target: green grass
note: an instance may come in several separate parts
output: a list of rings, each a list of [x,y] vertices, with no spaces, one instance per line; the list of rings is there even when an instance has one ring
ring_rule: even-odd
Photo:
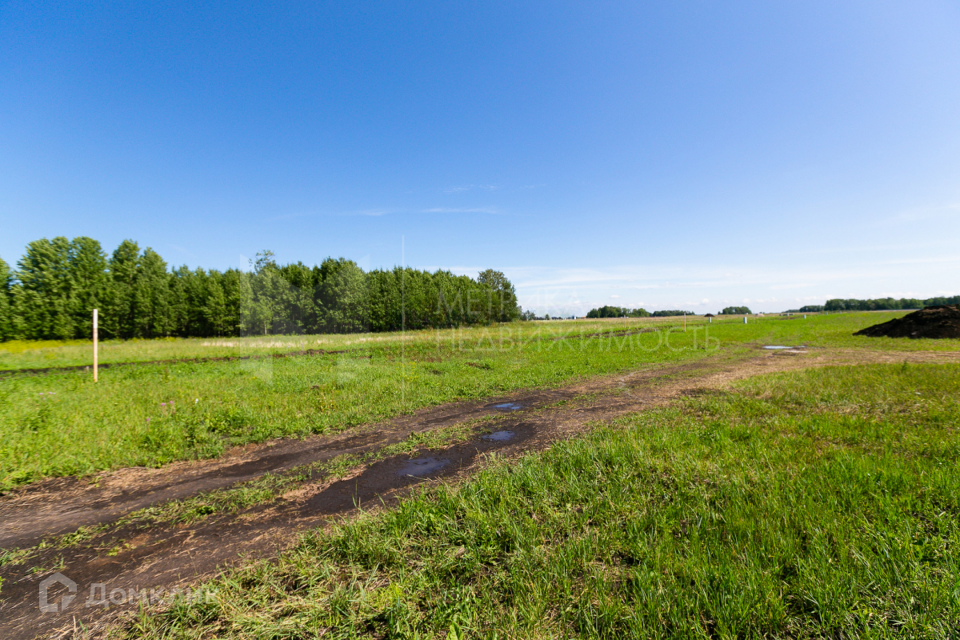
[[[151,340],[109,340],[100,342],[99,359],[100,363],[141,362],[160,360],[243,356],[290,352],[309,349],[333,351],[346,350],[384,344],[400,344],[400,333],[289,336],[252,336],[237,338],[167,338]],[[814,341],[827,338],[832,344],[861,328],[901,316],[905,312],[877,312],[811,315],[805,320],[798,316],[788,320],[777,316],[751,319],[747,330],[754,333],[754,325],[758,323],[774,335]],[[56,367],[87,366],[91,364],[92,346],[90,341],[14,341],[0,342],[0,371]],[[534,322],[508,326],[509,331],[531,333],[539,329],[545,332],[589,333],[619,327],[658,327],[681,324],[681,318],[647,318],[641,319],[593,320],[553,322]],[[445,330],[440,332],[445,340],[456,333],[469,341],[481,336],[486,330],[480,326],[458,330]],[[403,339],[415,343],[436,341],[436,331],[406,332]],[[741,317],[716,317],[710,330],[733,324],[743,333]],[[875,346],[900,345],[901,341],[884,339],[872,339]],[[921,341],[905,348],[937,348],[935,342]],[[704,318],[690,317],[687,322],[690,327],[706,324]],[[862,344],[865,338],[854,338],[850,344]],[[770,330],[771,323],[779,323],[779,328]]]
[[[129,362],[144,362],[161,360],[229,357],[291,352],[303,350],[343,350],[361,343],[358,334],[349,335],[301,336],[258,336],[239,338],[177,338],[117,340],[106,340],[99,343],[99,362],[103,364]],[[90,366],[92,357],[92,342],[83,340],[59,341],[27,341],[16,340],[0,343],[0,371],[13,371],[21,369],[42,369],[56,367]]]
[[[330,638],[551,638],[744,638],[781,637],[950,638],[960,632],[960,476],[957,472],[960,369],[957,365],[876,365],[808,371],[749,380],[735,392],[688,399],[682,406],[638,414],[507,465],[495,465],[458,487],[438,486],[403,501],[396,509],[367,515],[329,531],[311,533],[278,560],[251,565],[205,585],[216,596],[203,603],[179,603],[164,611],[148,610],[114,634],[127,637]]]
[[[174,460],[218,456],[229,446],[281,437],[338,431],[430,406],[463,399],[481,398],[527,388],[550,387],[585,378],[652,365],[699,359],[720,349],[733,356],[747,352],[746,344],[779,343],[851,348],[925,350],[958,349],[958,341],[901,341],[853,337],[853,331],[896,314],[813,315],[809,320],[756,319],[746,326],[725,318],[712,323],[705,351],[703,319],[691,320],[687,332],[681,332],[678,319],[650,320],[529,323],[490,328],[369,335],[245,338],[204,347],[201,340],[134,341],[116,344],[118,360],[280,352],[315,344],[348,349],[347,353],[317,356],[135,366],[103,370],[98,385],[83,371],[37,376],[0,377],[0,491],[48,476],[73,475],[126,466],[158,466]],[[5,367],[20,368],[35,364],[36,354],[19,343],[6,343]],[[53,348],[51,361],[76,362],[76,345]],[[606,338],[588,337],[594,332],[645,329],[657,332]]]

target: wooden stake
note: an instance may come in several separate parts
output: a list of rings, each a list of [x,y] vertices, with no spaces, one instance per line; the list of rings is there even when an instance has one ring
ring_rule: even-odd
[[[93,313],[93,379],[95,383],[98,381],[98,310],[94,308]]]

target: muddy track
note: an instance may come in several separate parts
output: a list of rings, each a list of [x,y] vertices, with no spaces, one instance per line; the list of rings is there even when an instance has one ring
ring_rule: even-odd
[[[107,608],[85,606],[92,584],[107,584],[109,589],[170,589],[195,583],[241,561],[272,556],[293,543],[301,532],[351,515],[359,507],[379,508],[424,482],[455,481],[475,471],[490,452],[509,457],[544,449],[552,443],[587,431],[592,423],[667,404],[685,396],[726,387],[731,381],[759,374],[815,366],[869,362],[960,362],[959,353],[810,352],[804,353],[763,353],[743,361],[720,354],[692,363],[646,369],[623,375],[604,377],[552,390],[522,392],[506,397],[436,407],[340,435],[248,445],[217,460],[176,463],[161,469],[126,469],[97,476],[97,483],[75,478],[51,480],[30,486],[0,499],[0,549],[29,548],[45,537],[74,530],[82,524],[108,524],[137,509],[224,488],[261,476],[348,453],[374,452],[414,434],[455,425],[492,415],[470,440],[444,449],[387,457],[335,481],[309,480],[278,499],[234,514],[216,515],[188,525],[165,524],[146,528],[133,524],[111,529],[83,543],[61,549],[46,547],[24,562],[0,567],[0,637],[12,639],[72,634],[74,617],[90,629],[137,605],[130,604]],[[60,614],[39,613],[38,584],[58,569],[79,584],[76,599]],[[490,430],[509,433],[502,440],[480,435]]]
[[[309,349],[288,352],[242,356],[220,356],[204,358],[180,359],[107,363],[99,363],[98,369],[136,366],[183,364],[219,362],[250,360],[287,358],[291,357],[333,355],[347,353],[349,350],[334,350]],[[17,376],[42,375],[90,370],[90,365],[7,370],[0,370],[0,378]]]

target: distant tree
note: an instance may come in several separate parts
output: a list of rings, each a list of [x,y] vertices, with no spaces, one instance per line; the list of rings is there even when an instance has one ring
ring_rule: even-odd
[[[823,307],[825,311],[862,311],[919,309],[929,306],[960,304],[960,295],[951,297],[937,297],[924,300],[914,299],[898,299],[888,298],[859,300],[861,299],[829,299]]]
[[[487,269],[479,273],[477,281],[481,286],[488,287],[493,293],[492,298],[492,305],[493,311],[489,320],[497,322],[510,322],[518,319],[520,315],[520,309],[514,287],[510,281],[503,272],[491,269]]]
[[[401,296],[401,286],[398,280],[401,274],[398,270],[375,270],[368,274],[367,282],[369,303],[368,308],[368,318],[370,331],[386,331],[393,330],[401,325],[402,321]]]
[[[244,324],[247,330],[267,335],[272,328],[275,320],[279,314],[280,304],[282,293],[286,288],[286,284],[275,264],[268,262],[257,262],[251,281],[252,299],[247,308],[244,318]]]
[[[725,308],[719,313],[722,315],[750,315],[751,313],[750,309],[745,306],[730,306]]]
[[[0,341],[12,338],[14,334],[14,316],[11,301],[11,295],[12,277],[7,263],[0,258]]]
[[[16,334],[27,339],[71,339],[74,335],[74,321],[71,315],[73,284],[70,263],[70,243],[65,237],[57,237],[52,240],[42,239],[30,243],[24,256],[18,264],[17,284],[13,289],[13,299],[16,316]]]
[[[228,325],[228,313],[226,296],[222,284],[223,275],[216,271],[210,271],[205,279],[205,287],[206,291],[205,302],[202,310],[204,318],[207,322],[211,334],[218,337],[223,336]]]
[[[604,306],[587,311],[586,318],[610,318],[633,317],[649,317],[651,314],[643,308],[633,309],[615,306]]]
[[[676,310],[659,310],[652,313],[652,317],[664,317],[685,316],[683,315],[691,316],[695,315],[692,311]]]
[[[324,324],[327,331],[337,333],[362,332],[366,326],[367,308],[367,285],[364,273],[354,261],[341,259],[337,260],[327,259],[320,265],[323,276],[321,296],[324,312]]]
[[[136,274],[133,284],[132,304],[133,308],[132,337],[151,338],[171,335],[175,327],[170,298],[170,282],[165,261],[153,249],[147,248],[137,261]]]
[[[237,269],[228,269],[223,275],[221,283],[224,292],[225,312],[224,331],[226,335],[233,336],[243,335],[246,331],[246,320],[248,316],[248,310],[252,304],[253,294],[249,275]]]
[[[106,300],[109,283],[106,272],[107,264],[107,257],[98,241],[87,237],[77,237],[71,241],[68,252],[71,285],[70,306],[73,328],[73,337],[87,339],[92,338],[92,310],[98,308],[103,315],[102,305]]]
[[[208,284],[209,275],[201,267],[191,271],[187,266],[183,266],[175,271],[180,282],[180,290],[183,296],[186,315],[180,320],[184,322],[185,330],[184,335],[203,337],[215,336],[215,330],[210,321],[210,314],[211,310],[208,306],[208,298],[211,292],[211,288]],[[217,311],[214,307],[213,312]]]
[[[255,260],[250,260],[251,266],[254,272],[258,274],[268,267],[277,267],[274,251],[269,250],[264,250],[257,253]]]
[[[953,296],[951,297],[937,297],[928,299],[923,301],[915,300],[909,300],[909,306],[905,305],[901,308],[912,308],[910,309],[932,306],[955,305],[960,304],[960,296]]]
[[[160,255],[148,247],[143,252],[133,240],[124,240],[108,258],[97,241],[82,236],[70,242],[60,237],[30,243],[15,272],[0,260],[0,339],[90,338],[92,308],[100,309],[100,336],[106,338],[177,336],[230,336],[248,333],[287,333],[381,331],[512,321],[522,317],[513,285],[501,271],[485,270],[476,280],[444,271],[429,272],[402,267],[365,273],[353,260],[327,258],[321,265],[309,267],[300,262],[278,266],[272,251],[261,251],[250,263],[251,273],[232,269],[223,272],[180,266],[170,271]]]
[[[283,281],[275,283],[281,288],[275,290],[278,296],[277,303],[279,326],[275,327],[282,333],[294,333],[317,332],[323,321],[319,287],[322,281],[322,269],[312,269],[300,262],[275,268]]]
[[[168,275],[169,307],[169,314],[171,335],[182,336],[191,336],[190,325],[191,312],[185,279],[192,277],[189,268],[184,265],[173,270]]]
[[[101,329],[105,337],[128,338],[135,337],[137,330],[136,303],[136,285],[140,252],[138,245],[130,240],[124,240],[113,253],[108,262],[109,279]]]

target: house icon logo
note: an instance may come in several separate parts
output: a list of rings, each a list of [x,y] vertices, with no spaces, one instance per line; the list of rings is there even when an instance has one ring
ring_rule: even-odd
[[[40,583],[39,590],[39,601],[40,611],[44,613],[58,613],[65,610],[74,599],[77,591],[77,583],[58,572],[45,579]],[[48,591],[57,585],[60,585],[67,588],[69,592],[61,597],[59,604],[55,602],[51,603],[48,596]]]

